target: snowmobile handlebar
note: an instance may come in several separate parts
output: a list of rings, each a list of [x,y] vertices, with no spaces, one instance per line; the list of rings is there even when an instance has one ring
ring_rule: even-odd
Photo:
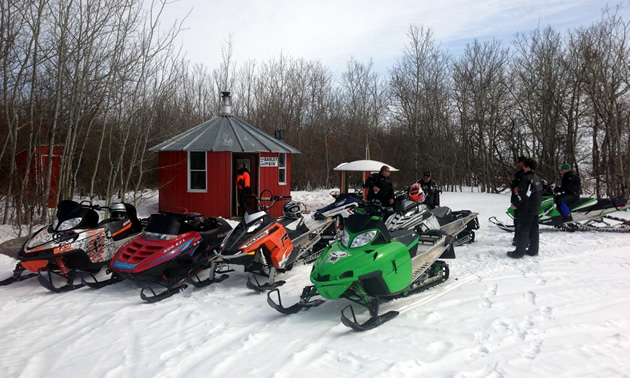
[[[273,195],[270,190],[264,190],[259,196],[251,195],[251,197],[255,199],[260,209],[266,212],[268,210],[274,206],[276,202],[283,200],[290,200],[293,198],[290,196],[285,196]],[[262,202],[272,202],[267,206],[262,204]],[[269,194],[265,196],[266,192]]]
[[[93,204],[90,202],[86,200],[80,202],[80,205],[84,208],[92,209],[97,211],[101,211],[108,210],[112,211],[112,207],[97,204]]]

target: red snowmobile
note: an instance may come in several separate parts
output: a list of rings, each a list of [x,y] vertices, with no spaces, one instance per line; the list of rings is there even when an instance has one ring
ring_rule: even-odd
[[[83,283],[75,284],[78,271],[96,272],[108,264],[119,246],[123,244],[127,239],[141,231],[142,225],[138,219],[133,204],[119,203],[108,206],[91,205],[84,201],[80,203],[70,200],[63,200],[58,205],[56,217],[52,225],[46,226],[37,231],[30,239],[26,241],[18,254],[19,262],[14,271],[13,276],[0,282],[0,286],[37,276],[41,285],[53,292],[69,291],[82,287]],[[106,210],[110,210],[110,217],[98,223],[99,216],[95,210]],[[56,287],[55,283],[61,278],[65,281],[65,285]],[[22,275],[26,271],[33,272]]]
[[[225,274],[215,279],[216,256],[213,252],[232,228],[223,218],[205,218],[202,214],[186,211],[182,213],[168,212],[151,215],[143,232],[123,245],[115,255],[110,264],[110,269],[114,275],[109,281],[97,282],[95,278],[88,286],[98,288],[125,279],[135,281],[142,287],[141,298],[149,302],[156,302],[169,297],[186,288],[185,282],[189,280],[194,285],[199,287],[222,281],[229,276]],[[209,277],[202,280],[198,274],[207,269],[210,271]],[[155,286],[166,289],[159,292],[154,291]]]

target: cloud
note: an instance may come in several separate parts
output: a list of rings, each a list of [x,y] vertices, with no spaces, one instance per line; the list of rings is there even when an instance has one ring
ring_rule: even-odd
[[[386,2],[371,0],[332,0],[224,1],[182,0],[168,5],[164,25],[182,18],[191,11],[184,23],[185,29],[179,37],[189,59],[195,63],[203,63],[209,70],[218,67],[221,61],[221,49],[231,34],[233,42],[234,55],[239,64],[247,60],[266,61],[282,53],[292,57],[319,61],[337,73],[343,72],[350,57],[365,62],[372,58],[376,68],[384,73],[387,67],[391,67],[407,43],[407,32],[410,24],[423,25],[433,29],[436,40],[452,53],[456,55],[462,52],[466,44],[476,38],[482,40],[497,38],[508,44],[517,32],[526,32],[549,25],[562,32],[580,25],[587,26],[599,19],[604,5],[600,0],[484,0],[472,1],[450,0],[415,1],[411,0]],[[628,9],[624,9],[624,19],[628,18]]]

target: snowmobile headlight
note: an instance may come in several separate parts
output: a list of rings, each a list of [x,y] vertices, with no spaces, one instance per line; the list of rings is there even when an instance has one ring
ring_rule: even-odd
[[[365,232],[360,234],[355,237],[350,248],[356,248],[361,247],[367,244],[371,241],[373,240],[377,233],[377,231],[373,230],[371,231]]]
[[[263,219],[259,219],[247,228],[247,233],[251,233],[255,231],[260,228],[263,224]]]
[[[341,239],[341,242],[344,247],[348,247],[349,246],[349,242],[350,236],[347,230],[344,229],[343,232]]]
[[[64,221],[56,227],[56,223],[58,223],[58,219],[55,219],[55,223],[53,223],[53,229],[57,231],[63,231],[72,229],[81,223],[82,219],[81,217],[76,217],[78,218],[72,218]]]
[[[161,241],[159,240],[165,241],[177,239],[178,235],[164,234],[145,231],[143,232],[142,233],[142,237],[149,240],[154,240]]]

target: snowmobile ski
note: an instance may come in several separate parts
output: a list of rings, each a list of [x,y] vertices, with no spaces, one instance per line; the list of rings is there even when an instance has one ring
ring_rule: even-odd
[[[111,274],[111,277],[105,280],[98,281],[94,275],[94,274],[88,272],[81,277],[81,281],[84,286],[92,288],[98,289],[120,282],[124,280],[123,277],[107,269],[107,274]]]
[[[247,287],[255,291],[260,292],[276,289],[279,287],[284,285],[287,282],[283,280],[275,281],[275,268],[272,267],[270,272],[268,281],[261,284],[258,280],[255,274],[250,274],[247,283]]]
[[[399,311],[389,311],[381,315],[377,315],[379,306],[378,303],[378,298],[373,298],[374,305],[369,306],[371,317],[363,323],[359,323],[357,319],[352,305],[349,305],[344,308],[341,313],[341,320],[343,324],[357,332],[367,331],[368,330],[373,329],[394,318],[399,315]],[[351,319],[345,313],[349,311],[353,319]]]
[[[155,303],[170,297],[182,291],[188,287],[188,285],[184,284],[182,285],[169,288],[157,294],[152,288],[148,287],[142,288],[140,295],[141,299],[149,303]],[[151,295],[144,294],[146,289],[151,292]]]
[[[67,274],[63,274],[54,270],[50,269],[38,269],[38,279],[40,284],[47,289],[53,292],[58,293],[66,292],[75,290],[84,286],[85,285],[81,283],[77,284],[74,283],[76,276],[76,270],[70,270]],[[66,280],[66,284],[62,286],[56,286],[53,282],[53,276],[61,277]]]
[[[194,286],[198,288],[208,286],[212,284],[221,282],[230,277],[226,273],[234,270],[224,270],[218,271],[216,262],[214,262],[209,266],[210,273],[208,278],[202,280],[199,276],[199,272],[191,273],[189,280]],[[216,273],[222,273],[217,278]]]
[[[21,263],[18,263],[15,268],[12,276],[6,279],[2,280],[0,280],[0,286],[6,286],[16,282],[22,281],[37,276],[37,273],[30,273],[23,275],[22,275],[25,270],[26,270],[22,265]]]
[[[297,313],[301,311],[305,311],[325,303],[325,301],[320,299],[312,300],[311,299],[314,295],[318,295],[315,286],[311,285],[304,288],[300,297],[300,301],[292,306],[286,307],[283,306],[279,290],[277,288],[269,292],[267,300],[268,304],[279,312],[288,315]],[[272,293],[275,293],[277,297],[277,304],[272,297]]]

